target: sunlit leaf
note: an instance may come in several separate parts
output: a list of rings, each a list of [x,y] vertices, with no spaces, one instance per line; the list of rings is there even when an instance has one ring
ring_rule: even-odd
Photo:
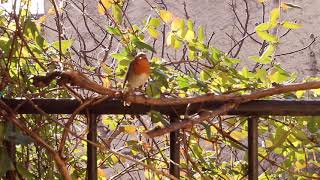
[[[272,43],[277,43],[278,41],[278,40],[277,36],[267,33],[269,32],[263,31],[257,31],[257,35],[262,39]]]
[[[303,98],[303,94],[304,95],[306,91],[302,90],[300,91],[298,91],[295,93],[297,98],[300,99],[302,96]]]
[[[165,23],[170,23],[172,21],[173,17],[172,13],[168,11],[164,10],[160,10],[159,15],[160,13],[160,16]]]
[[[270,44],[261,56],[257,61],[258,62],[262,64],[266,64],[271,62],[273,60],[269,57],[271,57],[275,51],[275,46],[271,44],[271,46]]]
[[[278,20],[280,16],[280,9],[278,8],[274,8],[270,13],[270,18],[269,22],[272,24],[277,24],[278,22]]]
[[[205,39],[205,35],[203,26],[201,24],[198,29],[198,41],[204,43]]]
[[[110,117],[106,116],[103,116],[102,121],[103,125],[108,126],[110,130],[115,130],[118,124],[115,120]]]
[[[232,131],[230,135],[232,137],[237,140],[241,140],[247,138],[247,132],[245,131]]]
[[[285,2],[281,2],[281,3],[280,7],[284,10],[288,10],[289,8],[293,8],[302,9],[300,6],[290,3]]]
[[[98,2],[98,13],[102,15],[106,14],[105,13],[105,9],[106,10],[110,9],[111,5],[112,5],[110,1],[111,0],[100,0],[100,2]]]
[[[157,27],[155,28],[159,27],[161,22],[159,18],[151,18],[148,25],[150,26]]]
[[[106,178],[107,176],[106,172],[104,172],[106,171],[100,168],[97,169],[98,177],[102,177]]]
[[[121,32],[118,27],[113,27],[109,26],[108,28],[107,26],[107,32],[110,32],[108,33],[113,34],[119,36],[121,35]]]
[[[257,68],[256,71],[256,78],[262,80],[260,81],[265,82],[267,78],[267,71],[264,69]]]
[[[119,5],[115,4],[112,4],[112,14],[114,18],[115,21],[120,24],[122,21],[122,11]]]
[[[291,22],[287,21],[284,21],[282,24],[283,27],[285,28],[292,29],[296,29],[301,28],[301,24]]]
[[[265,3],[267,1],[265,0],[258,0],[259,3]]]
[[[184,38],[187,42],[190,42],[194,40],[195,38],[195,34],[193,30],[187,30],[187,32]]]
[[[148,27],[148,32],[152,38],[153,37],[155,39],[157,39],[159,37],[160,33],[153,27]]]
[[[305,168],[307,165],[305,162],[306,161],[299,162],[301,161],[296,161],[295,164],[295,170],[298,171]]]
[[[137,130],[137,127],[132,125],[127,125],[125,126],[124,127],[124,131],[128,133],[129,134],[135,134]]]
[[[194,26],[192,20],[189,19],[187,22],[188,31],[189,30],[193,30],[194,28]]]
[[[171,24],[171,27],[172,31],[178,31],[184,29],[184,20],[180,18],[176,18],[176,20],[175,18]]]
[[[256,26],[255,30],[256,28],[256,31],[265,31],[270,29],[271,27],[271,26],[267,21],[266,23],[262,23],[257,26]]]
[[[61,52],[63,54],[65,54],[72,45],[74,41],[75,40],[61,40]],[[59,48],[60,44],[59,41],[55,41],[57,42],[54,42],[50,45],[53,47],[57,50],[60,50]]]

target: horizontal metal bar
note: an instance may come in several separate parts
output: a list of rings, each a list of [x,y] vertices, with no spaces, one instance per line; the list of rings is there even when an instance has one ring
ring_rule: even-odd
[[[255,100],[242,104],[236,109],[229,112],[228,115],[242,115],[246,116],[255,115],[268,115],[291,116],[313,116],[320,115],[320,101],[298,100],[300,101],[292,100]],[[90,112],[97,114],[145,114],[153,110],[158,111],[164,114],[185,114],[187,105],[166,106],[152,106],[140,104],[131,104],[131,106],[124,106],[122,101],[118,100],[107,100],[89,108]],[[72,114],[81,103],[74,99],[32,99],[33,104],[34,104],[48,114]],[[39,114],[40,112],[28,101],[24,99],[2,99],[7,105],[14,109],[20,114]],[[190,114],[196,112],[200,109],[215,109],[222,105],[213,101],[212,103],[201,103],[193,104],[187,108]],[[79,113],[84,115],[85,111]]]

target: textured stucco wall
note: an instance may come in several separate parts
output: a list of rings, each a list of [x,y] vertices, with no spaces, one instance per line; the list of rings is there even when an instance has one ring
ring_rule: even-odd
[[[212,32],[216,33],[214,34],[211,44],[227,52],[233,44],[233,41],[229,38],[227,34],[234,36],[237,40],[241,39],[241,35],[235,25],[239,26],[230,6],[231,0],[162,0],[167,6],[169,11],[173,12],[177,16],[185,18],[185,13],[183,3],[186,2],[186,9],[191,19],[195,21],[195,26],[204,25],[206,29],[207,36],[210,36]],[[279,54],[288,52],[299,49],[308,45],[311,41],[310,35],[318,36],[320,33],[319,23],[320,25],[320,0],[288,0],[287,2],[299,5],[302,9],[294,9],[282,14],[282,18],[295,20],[303,25],[303,28],[291,31],[288,35],[281,39],[281,43],[277,52]],[[320,43],[316,41],[312,46],[301,52],[290,55],[278,57],[277,61],[285,65],[284,67],[293,72],[297,72],[299,76],[313,76],[318,75],[318,68],[317,60],[320,56]],[[130,19],[134,22],[139,23],[151,14],[155,14],[145,0],[130,0],[127,11]],[[255,0],[247,0],[249,5],[250,20],[249,21],[249,32],[253,32],[255,24],[262,22],[261,18],[262,14],[261,10],[262,6]],[[248,56],[258,54],[260,46],[247,37],[239,57],[249,63],[254,64],[247,59]],[[92,16],[100,25],[106,27],[106,23],[103,16],[97,15],[97,1],[93,0],[85,0],[86,5],[86,12]],[[71,14],[76,26],[83,31],[86,36],[90,37],[83,24],[80,11]],[[245,19],[245,13],[243,0],[234,0],[237,5],[237,12],[243,23]],[[266,6],[266,13],[271,9],[271,0],[268,0]],[[94,46],[95,42],[88,39],[89,47]],[[99,35],[99,30],[94,31],[97,39],[101,39]],[[46,1],[46,9],[50,8],[50,3]],[[56,36],[47,36],[51,39],[56,39]],[[53,24],[52,18],[47,24]],[[89,22],[89,26],[97,26],[94,24]],[[283,34],[286,30],[282,30],[279,34]],[[74,6],[69,8],[77,11]],[[77,35],[75,33],[69,32],[73,36]],[[151,0],[148,0],[152,4],[155,5]],[[268,19],[268,14],[265,18]]]

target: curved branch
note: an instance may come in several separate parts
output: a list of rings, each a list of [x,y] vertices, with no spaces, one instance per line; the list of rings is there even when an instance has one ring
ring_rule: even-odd
[[[277,57],[287,55],[296,53],[304,50],[308,48],[316,41],[317,37],[313,38],[312,42],[311,42],[306,46],[300,49],[290,52],[276,55],[274,56]]]
[[[7,120],[12,122],[17,127],[22,131],[27,134],[38,144],[42,147],[45,148],[52,157],[54,160],[57,166],[59,171],[62,175],[65,180],[72,180],[71,176],[70,175],[65,162],[54,149],[53,147],[52,147],[43,140],[39,135],[32,131],[27,127],[19,120],[15,117],[17,116],[16,113],[1,100],[0,101],[0,106],[2,110],[1,110],[0,114]]]
[[[218,96],[212,96],[202,100],[214,99],[216,97],[224,97],[227,103],[221,106],[214,111],[210,111],[196,119],[186,120],[171,124],[163,128],[151,130],[146,132],[145,134],[150,137],[154,137],[163,135],[167,133],[172,132],[184,128],[192,127],[194,125],[202,122],[207,120],[213,116],[223,115],[229,111],[236,108],[239,104],[262,98],[271,96],[273,95],[286,93],[294,91],[302,90],[315,89],[320,88],[320,82],[305,82],[307,83],[296,84],[277,87],[272,88],[258,91],[247,95],[232,95],[226,96],[222,95]],[[193,100],[199,100],[197,96],[197,98],[193,98]],[[192,98],[189,99],[192,100]]]

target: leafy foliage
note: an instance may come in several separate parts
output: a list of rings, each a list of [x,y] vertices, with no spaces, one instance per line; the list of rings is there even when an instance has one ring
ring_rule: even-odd
[[[188,97],[212,93],[219,95],[228,93],[239,94],[247,94],[259,89],[296,81],[296,74],[288,72],[276,61],[275,56],[282,37],[273,30],[286,29],[293,30],[302,27],[298,23],[283,19],[280,14],[295,5],[284,4],[270,12],[269,20],[255,27],[256,41],[263,41],[261,52],[247,58],[257,63],[252,67],[243,65],[244,60],[235,55],[233,48],[227,54],[210,43],[204,26],[196,24],[193,20],[176,16],[174,12],[157,7],[152,7],[155,13],[141,22],[132,22],[126,12],[127,0],[100,0],[97,5],[97,11],[108,26],[101,25],[85,13],[85,5],[81,13],[88,34],[84,35],[75,25],[70,16],[75,10],[68,11],[69,3],[62,7],[53,6],[51,20],[55,19],[58,26],[54,32],[58,34],[58,38],[50,42],[42,32],[49,29],[39,20],[34,19],[27,9],[22,9],[17,13],[12,14],[13,18],[3,11],[0,16],[1,34],[0,40],[1,56],[1,77],[0,89],[4,97],[47,98],[65,98],[76,97],[84,101],[98,95],[67,85],[61,86],[55,82],[41,88],[34,86],[31,76],[59,70],[76,70],[89,76],[106,87],[120,88],[129,64],[138,51],[143,51],[147,53],[152,66],[152,74],[145,91],[148,97],[159,98],[163,96]],[[188,129],[181,130],[181,159],[180,166],[182,179],[211,179],[215,178],[232,179],[241,179],[247,175],[247,144],[248,117],[223,117],[213,117],[208,121]],[[144,163],[144,167],[111,151],[100,149],[98,153],[99,177],[103,179],[112,177],[119,178],[126,174],[130,176],[136,171],[143,171],[147,179],[159,179],[163,176],[150,168],[167,170],[169,162],[168,157],[168,137],[150,138],[143,136],[145,130],[169,125],[170,119],[158,112],[152,111],[146,116],[109,115],[101,117],[98,135],[101,144]],[[263,173],[258,177],[262,179],[308,177],[319,178],[319,157],[320,121],[319,117],[268,117],[259,118],[259,158]],[[84,179],[87,158],[85,152],[87,142],[82,139],[87,132],[86,119],[79,115],[44,115],[20,115],[19,119],[23,120],[27,127],[40,136],[65,158],[73,179]],[[35,144],[33,140],[23,132],[14,128],[10,123],[0,120],[0,177],[10,170],[14,170],[27,179],[54,179],[62,177],[49,154],[43,147]],[[16,143],[17,157],[16,163],[11,159],[6,142]],[[301,92],[286,94],[278,98],[299,99],[307,93]],[[62,143],[62,135],[70,119],[72,123],[66,142]],[[97,30],[86,24],[93,23],[104,36],[98,37],[93,33]],[[73,36],[65,28],[69,24],[77,36]],[[68,22],[64,22],[56,14],[67,16]],[[308,93],[314,96],[319,96],[319,89]],[[89,41],[96,47],[88,47]],[[263,5],[268,1],[259,0]],[[181,118],[190,118],[187,114]],[[241,50],[241,45],[236,46]]]

